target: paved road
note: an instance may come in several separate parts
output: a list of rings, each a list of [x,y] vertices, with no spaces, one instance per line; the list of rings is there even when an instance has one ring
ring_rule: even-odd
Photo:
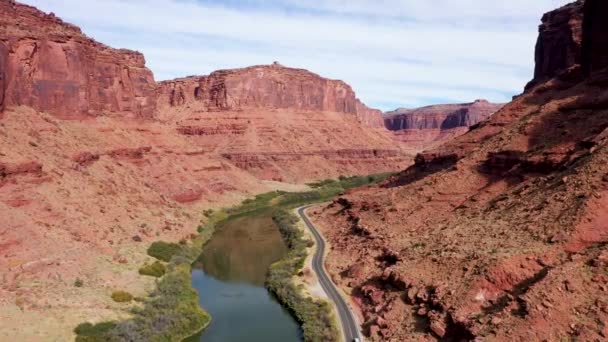
[[[323,260],[325,248],[325,243],[319,232],[316,229],[304,212],[309,206],[298,208],[298,213],[307,226],[313,234],[316,240],[317,248],[315,255],[313,257],[312,266],[314,271],[317,275],[320,283],[323,289],[331,300],[335,303],[342,325],[343,332],[346,342],[352,342],[356,338],[361,339],[357,323],[352,312],[325,271],[323,264]]]

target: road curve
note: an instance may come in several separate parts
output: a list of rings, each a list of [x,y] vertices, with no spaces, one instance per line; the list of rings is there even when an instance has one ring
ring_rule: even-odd
[[[323,265],[323,260],[325,249],[325,243],[321,235],[314,226],[304,212],[309,206],[297,208],[297,212],[313,235],[316,241],[317,249],[312,261],[312,266],[323,289],[330,299],[335,303],[342,326],[343,332],[346,342],[351,342],[357,339],[361,339],[357,323],[352,312],[346,303],[344,299],[339,293],[335,285],[327,274]]]

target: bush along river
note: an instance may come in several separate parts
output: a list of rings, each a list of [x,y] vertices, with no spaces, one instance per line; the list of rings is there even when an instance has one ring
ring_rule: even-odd
[[[113,294],[114,300],[139,302],[130,310],[131,318],[121,321],[110,321],[94,324],[87,322],[78,325],[74,330],[77,342],[118,341],[280,341],[334,341],[339,339],[338,325],[329,303],[307,297],[293,281],[303,267],[307,253],[306,248],[313,243],[303,238],[303,233],[296,225],[298,218],[292,213],[292,209],[307,204],[327,201],[347,189],[375,184],[389,177],[389,173],[368,176],[341,177],[337,180],[326,180],[310,184],[312,191],[293,193],[277,191],[259,195],[235,207],[216,211],[205,211],[203,222],[198,228],[199,235],[190,242],[170,243],[161,241],[153,242],[146,252],[157,261],[142,265],[138,272],[143,276],[157,278],[157,288],[146,298],[135,298],[124,292]]]

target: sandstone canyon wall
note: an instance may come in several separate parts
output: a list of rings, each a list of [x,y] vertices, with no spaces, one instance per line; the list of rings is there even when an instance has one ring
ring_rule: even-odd
[[[608,2],[600,0],[586,0],[584,7],[584,15],[585,19],[583,29],[582,66],[587,76],[596,71],[602,69],[608,66],[608,35],[605,33],[608,32],[608,20],[605,19],[608,12]]]
[[[41,111],[48,111],[64,118],[77,118],[100,115],[104,113],[127,117],[152,118],[155,107],[154,95],[155,83],[151,71],[146,68],[143,55],[137,52],[113,49],[96,42],[83,35],[79,28],[66,23],[51,14],[45,14],[32,7],[22,5],[10,0],[1,0],[0,6],[0,56],[5,92],[3,98],[4,105],[26,105]]]
[[[466,134],[416,157],[416,164],[379,187],[351,191],[329,205],[309,210],[314,222],[320,226],[332,248],[327,259],[327,269],[360,309],[363,331],[373,340],[419,340],[558,341],[562,340],[605,341],[608,335],[608,163],[608,70],[605,59],[607,31],[605,18],[608,13],[605,1],[586,1],[581,50],[573,50],[570,27],[565,29],[562,43],[543,29],[580,21],[581,0],[544,16],[536,55],[557,59],[557,64],[541,58],[537,69],[548,71],[520,96]],[[567,56],[582,56],[580,61],[563,59]],[[575,71],[581,62],[586,74]],[[575,72],[561,73],[565,67]]]
[[[556,76],[570,67],[579,64],[581,60],[581,52],[583,12],[583,1],[579,0],[565,6],[545,14],[542,18],[542,23],[539,28],[539,36],[536,44],[534,81],[528,87]]]
[[[420,150],[436,146],[467,132],[470,127],[486,120],[503,106],[503,104],[496,104],[483,100],[477,100],[471,103],[435,105],[413,109],[398,109],[394,111],[385,113],[384,118],[385,127],[394,132],[396,139]]]
[[[256,109],[286,109],[303,111],[334,112],[350,114],[356,117],[363,123],[372,127],[382,127],[382,121],[381,112],[367,107],[357,99],[351,87],[342,81],[325,79],[318,75],[302,69],[287,68],[275,62],[275,64],[264,66],[255,66],[241,69],[225,70],[216,71],[207,76],[193,77],[161,82],[158,89],[158,99],[159,107],[174,107],[188,105],[207,111],[238,111]]]
[[[156,104],[162,108],[191,104],[205,111],[232,111],[255,108],[262,109],[285,109],[324,112],[338,112],[354,115],[361,123],[380,129],[383,125],[381,111],[370,109],[357,99],[351,87],[342,81],[326,79],[305,70],[282,67],[277,63],[270,66],[259,66],[240,69],[215,71],[208,76],[192,77],[163,82],[157,85],[151,71],[145,67],[145,59],[141,53],[124,49],[113,49],[84,36],[79,28],[64,22],[52,14],[45,14],[32,7],[20,4],[10,0],[1,0],[0,5],[0,77],[0,85],[4,86],[0,99],[2,105],[24,105],[65,118],[80,118],[103,115],[151,119],[157,114]]]
[[[486,120],[495,112],[501,108],[502,104],[494,104],[484,100],[477,100],[473,103],[455,104],[435,105],[414,109],[399,109],[385,114],[385,125],[389,130],[396,131],[407,129],[441,129],[445,130],[460,127],[469,127]]]

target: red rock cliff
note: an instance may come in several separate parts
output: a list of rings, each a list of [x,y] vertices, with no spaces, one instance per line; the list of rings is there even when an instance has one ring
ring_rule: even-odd
[[[42,111],[47,111],[63,118],[79,118],[91,115],[111,114],[124,116],[148,118],[153,116],[155,107],[154,95],[155,83],[151,71],[146,68],[143,55],[137,52],[113,49],[94,41],[83,34],[80,29],[59,19],[52,14],[48,15],[32,7],[16,3],[11,0],[0,0],[0,90],[4,89],[0,98],[1,105],[26,105]]]
[[[414,109],[399,109],[392,112],[388,112],[385,118],[385,125],[387,129],[395,131],[410,129],[440,129],[445,130],[460,127],[469,127],[487,119],[495,112],[501,108],[503,104],[494,104],[484,100],[478,100],[472,103],[435,105]]]
[[[580,63],[581,57],[583,7],[584,0],[577,1],[545,14],[542,18],[542,23],[539,28],[539,35],[536,46],[534,80],[526,87],[528,88],[534,85],[556,76],[561,72],[572,66]]]
[[[381,112],[367,107],[357,99],[351,87],[342,81],[325,79],[318,75],[302,69],[287,68],[276,63],[272,65],[256,66],[239,69],[215,71],[208,76],[197,76],[161,82],[158,89],[158,106],[162,108],[188,105],[200,108],[205,111],[217,111],[238,110],[258,108],[277,109],[289,109],[309,111],[349,113],[356,116],[361,122],[374,127],[383,127]]]
[[[587,75],[597,70],[608,67],[608,21],[606,17],[608,14],[608,2],[604,0],[587,0],[584,6],[583,42],[582,53],[582,66]]]

